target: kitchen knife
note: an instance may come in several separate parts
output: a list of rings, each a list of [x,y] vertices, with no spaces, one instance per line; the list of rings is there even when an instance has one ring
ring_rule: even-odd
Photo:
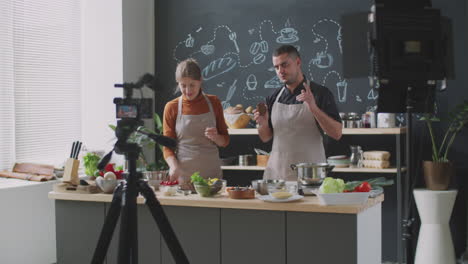
[[[72,145],[71,151],[70,158],[73,158],[74,150],[75,152],[75,147],[77,143],[75,140]]]
[[[78,159],[79,154],[82,146],[82,142],[78,141],[78,144],[75,151],[75,159]]]

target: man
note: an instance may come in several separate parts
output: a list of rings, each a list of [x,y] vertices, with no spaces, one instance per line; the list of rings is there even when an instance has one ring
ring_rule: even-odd
[[[296,47],[289,45],[282,45],[273,54],[273,63],[278,77],[285,85],[278,89],[266,100],[268,110],[263,116],[256,110],[253,115],[258,125],[258,131],[261,141],[267,142],[273,139],[272,151],[264,175],[264,179],[274,179],[297,180],[296,174],[291,170],[290,165],[303,162],[312,163],[326,162],[325,153],[322,138],[323,131],[334,140],[340,140],[342,133],[342,126],[340,117],[332,94],[326,87],[307,81],[301,70],[301,59]]]

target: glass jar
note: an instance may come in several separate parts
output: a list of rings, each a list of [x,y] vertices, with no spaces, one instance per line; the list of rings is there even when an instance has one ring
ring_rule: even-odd
[[[357,145],[351,145],[350,147],[351,151],[350,160],[350,167],[353,168],[360,168],[362,167],[362,163],[363,153],[361,146]]]

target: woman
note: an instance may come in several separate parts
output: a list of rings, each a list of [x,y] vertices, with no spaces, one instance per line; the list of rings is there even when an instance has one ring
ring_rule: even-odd
[[[223,109],[220,100],[214,95],[210,95],[204,94],[201,87],[202,83],[201,69],[195,60],[189,59],[178,64],[175,74],[176,80],[178,84],[178,88],[183,95],[167,103],[164,110],[163,125],[164,135],[176,139],[178,143],[176,151],[164,147],[164,157],[170,168],[169,172],[170,180],[178,180],[180,184],[185,184],[190,182],[190,176],[195,172],[200,172],[200,176],[207,178],[222,178],[221,163],[217,147],[224,147],[228,145],[229,141],[229,137],[227,127],[224,120]]]

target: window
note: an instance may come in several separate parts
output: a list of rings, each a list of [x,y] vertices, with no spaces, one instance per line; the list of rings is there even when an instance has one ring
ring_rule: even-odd
[[[14,161],[43,163],[58,165],[69,155],[69,147],[72,141],[80,139],[81,131],[81,101],[80,97],[81,81],[81,53],[80,2],[76,0],[2,0],[0,4],[0,76],[1,94],[0,111],[1,116],[0,121],[0,169],[9,169]]]

